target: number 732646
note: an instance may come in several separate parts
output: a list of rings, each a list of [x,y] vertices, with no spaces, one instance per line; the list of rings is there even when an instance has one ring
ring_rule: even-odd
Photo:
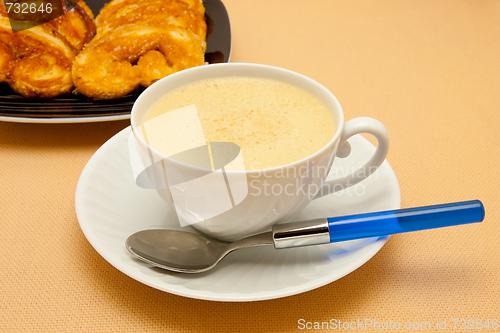
[[[38,4],[34,2],[24,2],[20,3],[18,2],[14,3],[6,2],[5,4],[7,13],[24,14],[47,13],[51,14],[53,9],[51,3],[49,2],[46,3],[42,2]]]
[[[453,323],[454,321],[453,329],[467,329],[471,330],[476,329],[488,329],[497,330],[499,327],[498,319],[489,319],[485,320],[477,319],[452,319]]]

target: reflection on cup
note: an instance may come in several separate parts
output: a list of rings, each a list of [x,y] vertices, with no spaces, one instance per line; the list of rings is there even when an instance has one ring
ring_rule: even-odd
[[[211,218],[221,214],[233,208],[244,200],[248,193],[246,173],[227,173],[226,170],[244,170],[244,162],[241,150],[238,145],[228,142],[206,142],[194,104],[186,107],[169,112],[145,122],[142,126],[142,133],[146,141],[153,146],[158,148],[165,154],[165,158],[160,159],[151,153],[151,149],[145,150],[140,148],[136,139],[132,133],[129,137],[129,153],[135,180],[138,186],[149,189],[169,189],[181,226],[191,225]]]

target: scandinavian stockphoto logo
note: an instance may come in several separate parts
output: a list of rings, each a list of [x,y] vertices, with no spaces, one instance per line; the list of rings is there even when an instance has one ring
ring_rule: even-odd
[[[13,32],[17,32],[32,28],[55,19],[76,7],[78,3],[78,0],[2,0]]]
[[[191,225],[219,215],[231,209],[243,201],[248,194],[247,176],[244,172],[228,172],[226,171],[245,170],[244,162],[241,150],[237,144],[226,142],[207,142],[203,132],[197,110],[195,105],[191,105],[168,112],[144,122],[141,127],[134,130],[141,134],[144,140],[164,156],[157,155],[148,147],[141,147],[134,135],[130,135],[128,139],[129,151],[133,174],[137,185],[143,188],[164,190],[169,189],[181,226]]]

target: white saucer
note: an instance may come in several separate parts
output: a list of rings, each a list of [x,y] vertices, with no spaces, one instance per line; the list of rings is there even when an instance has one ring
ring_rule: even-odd
[[[130,255],[124,245],[127,237],[136,231],[152,228],[180,229],[176,214],[164,204],[155,191],[140,188],[135,185],[129,161],[127,139],[131,131],[129,127],[120,132],[103,145],[88,162],[81,175],[77,186],[75,202],[76,212],[82,230],[90,243],[101,256],[119,270],[136,280],[157,289],[179,295],[198,299],[221,301],[252,301],[273,299],[302,293],[328,284],[355,270],[376,254],[387,241],[388,237],[375,238],[299,248],[277,250],[272,247],[264,247],[239,250],[229,255],[212,271],[199,274],[173,273],[149,266]],[[396,176],[386,160],[375,174],[352,188],[315,200],[295,219],[300,220],[400,208],[400,191]],[[331,175],[339,175],[343,172],[350,173],[358,166],[363,165],[376,149],[365,139],[358,135],[349,139],[352,149],[351,155],[344,159],[336,159]],[[182,229],[192,231],[189,226]]]

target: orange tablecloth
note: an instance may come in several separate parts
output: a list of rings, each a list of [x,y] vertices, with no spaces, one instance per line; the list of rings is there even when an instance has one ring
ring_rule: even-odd
[[[483,0],[364,0],[334,1],[262,0],[246,1],[224,0],[231,20],[233,38],[232,61],[263,63],[287,68],[307,75],[329,88],[341,102],[347,119],[362,116],[375,117],[385,124],[391,136],[391,146],[388,158],[400,182],[403,207],[476,199],[482,200],[486,208],[486,220],[479,224],[393,236],[379,253],[362,267],[338,281],[304,294],[268,301],[245,303],[220,303],[185,298],[152,289],[122,274],[97,254],[80,230],[74,209],[74,195],[78,177],[89,158],[108,139],[128,125],[127,121],[86,124],[34,124],[0,123],[0,332],[268,332],[316,331],[299,329],[299,320],[306,322],[373,320],[380,322],[431,322],[433,332],[437,322],[447,321],[447,331],[453,331],[453,319],[489,320],[492,332],[493,319],[500,321],[500,197],[498,169],[500,158],[500,2]]]

